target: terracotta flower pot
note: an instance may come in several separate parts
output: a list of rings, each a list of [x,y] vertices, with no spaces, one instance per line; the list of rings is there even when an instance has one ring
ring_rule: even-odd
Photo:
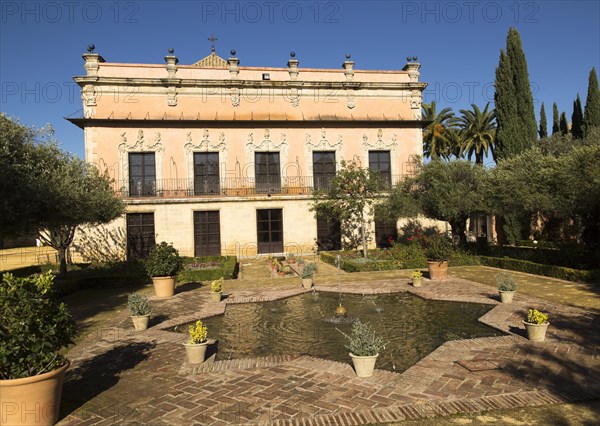
[[[0,391],[1,425],[54,425],[58,420],[62,390],[66,371],[70,364],[68,360],[65,365],[55,370],[40,375],[23,378],[7,380],[0,380]]]
[[[313,282],[312,278],[303,278],[302,280],[302,284],[303,288],[308,289],[312,288],[313,284]]]
[[[550,323],[547,322],[540,324],[527,323],[527,322],[523,320],[523,323],[525,326],[529,340],[538,342],[543,340],[544,342],[547,329]]]
[[[428,261],[428,266],[429,276],[431,280],[443,280],[447,278],[448,261]]]
[[[175,288],[176,283],[176,279],[175,275],[170,277],[153,277],[152,279],[154,287],[156,297],[161,298],[168,298],[173,296]]]
[[[135,331],[142,331],[147,330],[148,326],[149,320],[150,315],[145,315],[143,316],[131,316],[132,321],[134,326]]]
[[[365,378],[373,375],[374,368],[378,355],[370,356],[357,356],[351,353],[349,353],[353,363],[354,369],[356,373],[357,377]]]
[[[194,344],[184,343],[184,347],[185,347],[188,360],[189,364],[200,364],[204,362],[207,348],[208,342],[198,344]]]
[[[511,304],[513,300],[515,292],[515,291],[499,291],[501,302],[501,303],[506,304]]]
[[[222,296],[222,292],[212,292],[211,290],[210,294],[211,298],[211,302],[218,303],[221,301]]]

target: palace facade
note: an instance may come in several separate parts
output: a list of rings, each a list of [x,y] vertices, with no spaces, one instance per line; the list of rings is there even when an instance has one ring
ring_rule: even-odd
[[[163,64],[109,63],[91,47],[84,55],[85,75],[74,78],[81,88],[84,116],[68,120],[84,130],[86,161],[109,173],[115,182],[115,189],[126,201],[126,214],[109,226],[125,230],[128,258],[142,257],[155,242],[168,241],[187,256],[230,255],[245,257],[266,254],[314,252],[317,245],[324,249],[340,248],[339,224],[334,221],[317,220],[310,210],[312,190],[325,186],[340,166],[341,160],[359,160],[362,165],[378,171],[387,184],[393,184],[403,175],[409,173],[412,156],[422,155],[421,99],[426,83],[419,82],[419,63],[410,58],[401,69],[376,71],[356,69],[348,54],[340,69],[301,68],[292,51],[286,68],[242,67],[235,51],[225,60],[214,52],[193,64],[181,65],[171,48]],[[384,244],[397,227],[373,218],[374,243]]]

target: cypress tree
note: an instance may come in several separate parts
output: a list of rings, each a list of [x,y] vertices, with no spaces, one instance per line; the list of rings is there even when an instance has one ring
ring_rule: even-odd
[[[586,134],[591,128],[600,126],[600,91],[597,74],[595,68],[592,68],[589,75],[588,91],[586,101],[583,123],[583,130]]]
[[[544,138],[548,136],[547,125],[547,119],[545,110],[544,103],[542,103],[540,111],[539,135],[540,139]]]
[[[553,103],[553,119],[552,134],[556,134],[560,131],[559,122],[559,113],[558,108],[556,103]]]
[[[579,93],[576,99],[573,104],[573,109],[571,125],[571,132],[574,139],[579,139],[583,138],[583,115],[580,97],[579,98]]]
[[[495,93],[495,105],[498,127],[496,138],[497,155],[499,159],[508,158],[521,152],[532,146],[537,137],[537,127],[529,78],[526,59],[522,47],[521,39],[515,27],[508,30],[506,53],[501,51],[499,64],[496,70]]]
[[[563,135],[567,135],[569,132],[568,126],[567,117],[565,112],[562,112],[560,116],[560,122],[559,124],[560,130]]]

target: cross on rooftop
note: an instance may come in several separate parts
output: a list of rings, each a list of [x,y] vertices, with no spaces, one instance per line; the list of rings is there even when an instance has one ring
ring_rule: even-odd
[[[215,50],[214,42],[218,40],[212,33],[208,39],[211,43],[211,51],[214,52]]]

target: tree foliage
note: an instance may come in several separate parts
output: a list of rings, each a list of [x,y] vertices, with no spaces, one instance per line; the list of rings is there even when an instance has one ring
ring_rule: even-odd
[[[559,128],[562,135],[566,135],[569,134],[569,127],[567,119],[566,113],[563,111],[560,116]]]
[[[501,51],[499,64],[496,70],[495,93],[495,105],[498,124],[498,130],[496,134],[496,144],[498,159],[505,159],[522,152],[532,146],[537,137],[537,129],[527,65],[519,33],[515,28],[510,28],[507,37],[506,53]]]
[[[573,103],[573,112],[571,118],[571,132],[574,139],[580,139],[584,136],[583,127],[583,114],[581,101],[578,93],[576,99]]]
[[[367,245],[368,235],[367,226],[368,218],[373,217],[374,207],[379,190],[381,180],[378,175],[365,168],[362,168],[359,162],[355,160],[347,161],[342,160],[341,168],[329,182],[329,187],[314,191],[311,211],[315,212],[315,217],[340,220],[342,235],[344,244],[349,248],[355,248],[362,244],[363,256],[367,258]]]
[[[600,159],[600,132],[594,132],[583,141],[574,145],[571,149],[550,153],[545,153],[535,148],[499,164],[490,176],[489,188],[494,188],[487,194],[494,212],[502,214],[537,213],[548,218],[571,219],[579,223],[581,230],[581,238],[588,243],[600,242],[600,175],[597,170]]]
[[[539,133],[539,138],[542,139],[548,136],[547,124],[547,120],[544,103],[542,103],[540,111],[540,121],[538,135]]]
[[[483,164],[484,156],[490,152],[495,159],[494,151],[495,153],[494,142],[496,129],[494,109],[488,110],[490,105],[488,102],[482,112],[477,105],[472,104],[472,110],[460,110],[461,116],[457,121],[458,126],[462,134],[461,156],[467,156],[470,161],[474,154],[476,164]]]
[[[464,160],[458,160],[447,162],[439,160],[433,160],[427,164],[415,163],[418,172],[415,176],[406,178],[394,188],[386,204],[388,215],[392,217],[413,217],[418,214],[422,214],[430,218],[449,222],[452,228],[453,237],[462,243],[466,243],[466,221],[471,215],[482,214],[488,210],[484,199],[487,170],[480,166]]]
[[[450,108],[444,108],[438,114],[435,100],[429,104],[422,104],[423,111],[422,120],[431,122],[425,128],[423,134],[423,150],[425,158],[447,158],[453,154],[453,150],[456,146],[454,143],[455,134],[454,134],[456,118]]]
[[[557,134],[560,132],[559,113],[558,107],[556,103],[553,103],[553,118],[552,135]]]
[[[16,176],[7,176],[8,183],[1,179],[3,200],[5,194],[9,202],[2,202],[0,213],[1,224],[14,232],[18,232],[28,228],[43,231],[40,236],[49,245],[58,250],[61,274],[66,272],[66,252],[79,225],[106,223],[121,215],[124,209],[122,201],[116,197],[109,178],[98,171],[95,167],[60,149],[57,143],[52,138],[51,129],[38,133],[2,115],[0,121],[1,140],[0,145],[2,168],[2,178],[14,172]],[[45,137],[42,141],[36,139],[36,134]]]
[[[592,68],[589,75],[588,90],[583,121],[583,128],[585,135],[595,127],[600,127],[600,91],[597,74],[595,68]]]

